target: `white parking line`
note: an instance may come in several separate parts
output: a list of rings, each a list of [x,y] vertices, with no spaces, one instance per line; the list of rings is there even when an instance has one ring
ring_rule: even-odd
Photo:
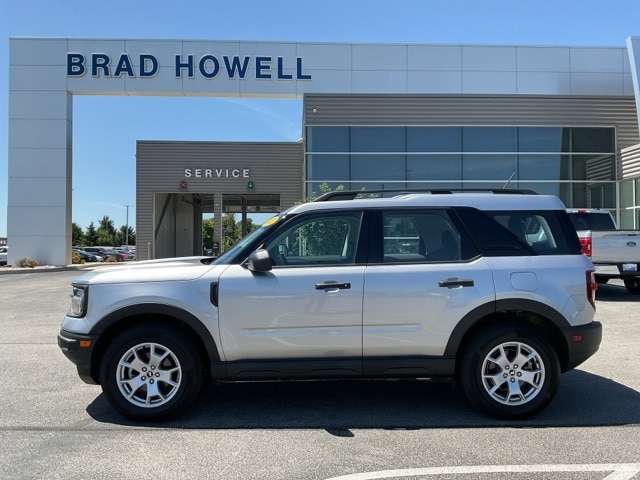
[[[548,465],[520,465],[486,466],[438,467],[390,470],[352,474],[331,478],[326,480],[374,480],[399,478],[413,476],[454,475],[472,475],[480,473],[520,473],[543,472],[555,472],[559,473],[570,472],[612,472],[602,480],[629,480],[640,473],[640,462],[630,464],[570,464]]]

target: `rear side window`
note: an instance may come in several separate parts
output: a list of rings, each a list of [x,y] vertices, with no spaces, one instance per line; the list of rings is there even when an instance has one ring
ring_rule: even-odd
[[[563,255],[576,253],[575,248],[575,243],[567,240],[567,229],[563,227],[562,220],[559,216],[565,212],[545,211],[489,211],[481,212],[475,209],[461,208],[458,212],[474,240],[484,255],[491,256],[553,255]]]
[[[413,263],[436,262],[457,262],[467,260],[479,254],[470,241],[462,235],[446,210],[411,208],[413,209],[391,210],[376,212],[378,228],[374,228],[374,232],[371,244],[370,263]]]

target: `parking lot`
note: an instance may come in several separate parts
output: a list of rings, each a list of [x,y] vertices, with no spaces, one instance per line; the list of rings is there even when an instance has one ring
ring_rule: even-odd
[[[172,478],[259,479],[325,479],[430,478],[463,479],[549,478],[640,479],[640,309],[640,297],[633,297],[616,281],[600,287],[597,293],[597,319],[604,324],[604,336],[600,351],[576,370],[563,375],[560,390],[549,408],[530,420],[512,423],[493,420],[480,414],[446,384],[405,381],[270,383],[221,385],[207,388],[189,414],[168,423],[148,425],[129,423],[110,409],[98,386],[82,384],[72,364],[60,353],[55,340],[62,316],[66,313],[69,284],[77,270],[0,274],[0,361],[0,479]]]

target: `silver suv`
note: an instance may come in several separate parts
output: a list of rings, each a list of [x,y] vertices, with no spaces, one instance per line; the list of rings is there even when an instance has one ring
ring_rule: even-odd
[[[426,194],[407,193],[391,198],[357,198],[362,192],[338,192],[286,210],[243,239],[217,259],[198,257],[163,259],[101,269],[83,274],[72,282],[71,307],[63,321],[58,344],[86,382],[100,384],[109,403],[124,416],[138,420],[159,420],[181,413],[192,403],[206,381],[286,380],[336,378],[420,378],[453,380],[476,407],[497,418],[520,419],[542,411],[557,391],[560,373],[573,368],[598,351],[602,326],[595,320],[593,265],[584,255],[563,203],[556,197],[508,191],[480,192],[433,192]]]

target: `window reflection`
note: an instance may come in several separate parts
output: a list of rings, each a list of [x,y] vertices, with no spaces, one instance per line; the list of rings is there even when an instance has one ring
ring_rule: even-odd
[[[518,156],[518,174],[519,178],[535,180],[556,180],[565,179],[566,169],[562,168],[561,159],[561,155],[557,154],[553,155],[521,155]]]
[[[601,153],[609,153],[615,151],[615,131],[611,128],[577,128],[572,128],[572,152]]]
[[[468,152],[517,152],[516,141],[516,127],[463,127],[463,151]]]
[[[517,174],[516,159],[517,155],[463,155],[463,180],[504,180],[505,183],[515,174]]]
[[[569,152],[569,141],[571,129],[558,127],[518,127],[518,151],[523,152],[537,152],[544,153]]]
[[[340,186],[346,189],[455,188],[465,187],[502,188],[510,178],[509,187],[521,186],[542,193],[557,194],[569,207],[587,207],[616,208],[615,182],[616,176],[615,129],[588,127],[528,127],[428,126],[393,127],[379,126],[318,126],[306,128],[306,167],[307,195],[324,182],[336,189]],[[635,205],[639,204],[636,193]]]
[[[405,155],[351,155],[351,178],[359,180],[405,180]]]
[[[434,154],[432,155],[407,155],[407,180],[421,180],[425,179],[436,180],[455,180],[461,178],[462,168],[462,155],[450,155]]]
[[[407,127],[407,152],[462,152],[462,127]]]
[[[318,179],[326,181],[337,180],[347,180],[351,177],[349,172],[350,166],[349,155],[316,155],[307,155],[306,177],[308,181]]]
[[[406,128],[402,127],[351,127],[351,152],[406,152],[405,138],[406,134]]]

